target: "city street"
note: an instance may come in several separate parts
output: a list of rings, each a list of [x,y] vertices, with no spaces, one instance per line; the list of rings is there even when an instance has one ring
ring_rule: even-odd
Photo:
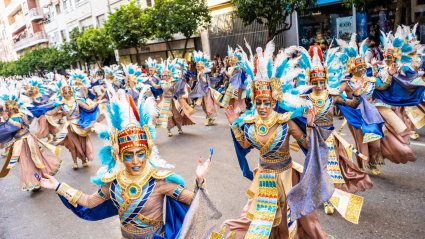
[[[365,198],[358,226],[341,218],[338,212],[331,216],[325,215],[322,206],[316,211],[325,231],[337,239],[364,238],[424,238],[425,232],[424,224],[425,220],[425,136],[424,131],[418,131],[422,137],[411,145],[418,158],[416,162],[403,165],[396,165],[386,160],[387,165],[381,169],[381,176],[370,175],[374,185],[373,189],[357,194]],[[198,125],[183,127],[184,134],[178,136],[176,128],[172,129],[173,136],[168,138],[166,129],[157,129],[157,138],[155,142],[158,147],[160,156],[176,168],[170,169],[183,177],[189,190],[193,189],[197,161],[200,156],[204,159],[208,158],[210,148],[215,149],[211,167],[207,177],[207,187],[211,198],[223,215],[220,221],[238,218],[247,200],[246,192],[251,182],[243,176],[238,164],[230,134],[229,125],[222,109],[220,109],[219,116],[213,126],[204,126],[205,116],[201,108],[197,107],[198,112],[194,116]],[[71,238],[75,239],[90,238],[120,238],[120,224],[117,216],[101,221],[92,222],[80,219],[64,206],[54,191],[44,189],[34,192],[24,192],[20,191],[19,164],[12,169],[7,177],[0,180],[0,238]],[[62,168],[56,177],[59,182],[65,182],[89,195],[97,191],[97,186],[90,182],[90,176],[94,175],[101,165],[97,160],[97,152],[104,144],[94,132],[91,137],[96,154],[95,161],[89,163],[89,168],[83,168],[80,160],[78,169],[73,171],[71,154],[62,146],[61,158],[63,162]],[[251,169],[255,168],[258,162],[258,151],[253,150],[248,156]],[[291,152],[294,161],[303,164],[304,154]],[[346,126],[342,134],[349,142],[354,143]],[[337,130],[343,121],[336,118],[335,123]],[[30,130],[35,131],[37,126],[33,124]],[[0,161],[3,166],[5,156]]]

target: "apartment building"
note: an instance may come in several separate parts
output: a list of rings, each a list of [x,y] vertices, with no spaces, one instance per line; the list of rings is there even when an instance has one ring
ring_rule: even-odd
[[[2,0],[0,4],[2,9],[0,30],[1,34],[2,46],[0,46],[0,50],[4,51],[5,57],[7,61],[16,60],[21,55],[23,54],[26,48],[33,48],[37,45],[44,47],[48,47],[48,37],[42,25],[44,16],[42,9],[38,5],[37,0]],[[3,61],[2,53],[0,56]]]

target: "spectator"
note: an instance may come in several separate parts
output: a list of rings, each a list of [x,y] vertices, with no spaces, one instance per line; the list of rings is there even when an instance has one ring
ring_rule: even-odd
[[[329,49],[329,45],[327,41],[324,41],[320,43],[320,47],[322,51],[322,55],[325,56],[328,49]]]
[[[375,37],[369,37],[369,46],[367,51],[366,54],[365,60],[367,64],[371,64],[372,59],[375,58],[376,58],[377,61],[382,61],[383,59],[383,55],[382,51],[379,47],[379,44],[377,44],[377,41]]]
[[[142,65],[142,69],[141,73],[146,73],[147,75],[148,71],[147,73],[146,66],[144,65]]]

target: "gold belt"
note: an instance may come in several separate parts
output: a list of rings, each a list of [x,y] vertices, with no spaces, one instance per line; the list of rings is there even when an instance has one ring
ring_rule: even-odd
[[[153,226],[163,225],[164,222],[161,220],[155,220],[147,218],[140,214],[139,213],[138,218],[142,223],[143,223]]]
[[[154,231],[157,230],[163,226],[163,223],[162,223],[159,225],[153,226],[148,228],[140,229],[130,229],[121,224],[121,229],[130,234],[137,235],[141,235],[149,233]]]
[[[263,162],[270,163],[275,163],[282,162],[290,158],[290,152],[288,151],[284,152],[279,152],[276,154],[274,154],[280,158],[277,158],[277,159],[270,157],[265,157],[265,158],[260,156],[260,157]]]
[[[259,167],[260,170],[268,173],[275,173],[275,174],[284,172],[285,171],[292,168],[292,163],[291,161],[288,165],[280,169],[275,170],[271,169],[265,169],[260,166]]]

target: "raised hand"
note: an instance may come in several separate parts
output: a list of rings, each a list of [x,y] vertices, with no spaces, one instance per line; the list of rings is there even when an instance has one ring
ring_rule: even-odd
[[[198,185],[201,185],[203,182],[205,177],[208,172],[211,165],[212,155],[210,155],[209,159],[204,163],[202,163],[202,158],[199,158],[198,163],[198,165],[196,171],[196,179],[198,183]]]
[[[376,57],[372,58],[371,62],[372,66],[374,66],[378,64],[378,61]]]
[[[354,87],[354,91],[358,91],[364,84],[366,77],[365,75],[362,75],[360,79],[356,81]]]
[[[314,121],[316,112],[316,107],[314,104],[312,108],[309,108],[308,114],[307,117],[307,122],[308,126],[312,126],[314,125]]]
[[[227,118],[229,123],[232,124],[233,124],[233,123],[237,118],[238,120],[239,115],[234,111],[233,106],[229,105],[226,109],[225,114]]]
[[[49,175],[50,174],[44,174],[44,177],[47,177],[45,178],[41,178],[40,182],[40,186],[47,189],[56,190],[57,186],[58,188],[59,183],[54,177]]]
[[[396,63],[394,63],[388,68],[388,72],[391,76],[392,75],[396,74],[398,70],[397,67]]]

